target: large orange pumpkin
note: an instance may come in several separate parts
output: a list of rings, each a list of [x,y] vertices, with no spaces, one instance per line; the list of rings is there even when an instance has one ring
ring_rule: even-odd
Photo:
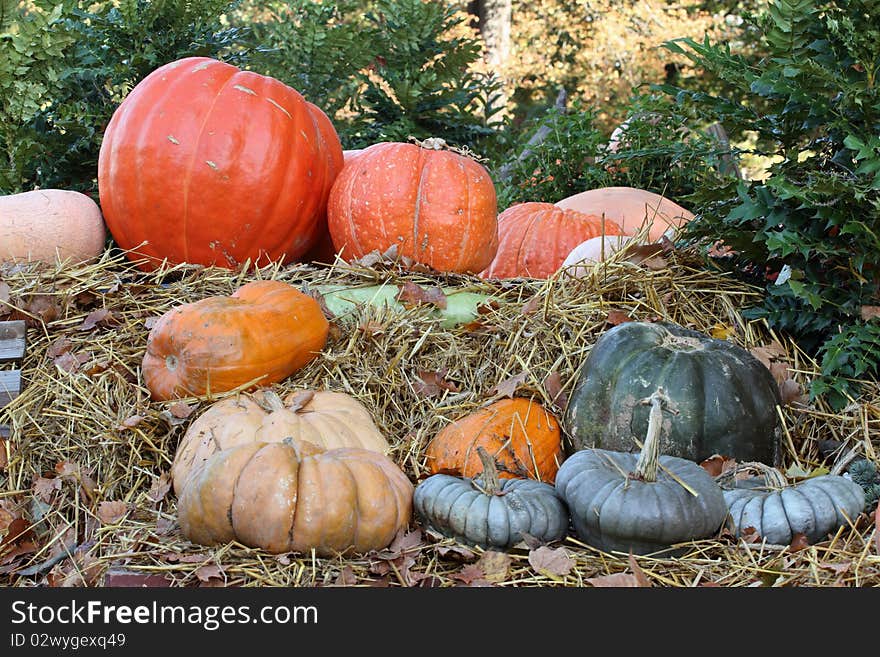
[[[562,208],[605,217],[618,223],[627,235],[636,235],[646,221],[650,225],[648,237],[652,241],[657,241],[670,229],[677,229],[694,218],[693,214],[670,199],[650,191],[628,187],[605,187],[585,191],[558,201],[555,205]]]
[[[251,442],[215,453],[186,482],[178,502],[178,513],[182,534],[191,541],[209,546],[235,540],[247,546],[262,548],[273,553],[315,551],[317,555],[326,556],[344,553],[363,553],[388,546],[400,530],[408,526],[412,513],[413,486],[401,469],[388,457],[372,450],[356,448],[340,448],[325,451],[311,443],[289,439],[279,443]]]
[[[562,209],[552,204],[543,202],[525,202],[512,205],[498,216],[499,245],[494,261],[479,275],[488,279],[516,278],[520,277],[539,279],[548,278],[561,267],[567,255],[579,244],[592,237],[623,234],[621,227],[614,221],[572,210]]]
[[[142,268],[149,271],[163,261],[234,267],[246,261],[297,260],[317,242],[330,188],[342,164],[342,147],[334,128],[322,111],[282,82],[206,57],[189,57],[163,65],[137,84],[115,111],[105,131],[98,159],[98,183],[101,207],[107,225],[116,243],[134,259],[147,259]]]
[[[491,262],[497,247],[497,202],[494,184],[487,170],[473,159],[444,148],[437,141],[423,144],[388,142],[371,145],[352,158],[347,158],[345,166],[332,187],[328,205],[328,224],[334,247],[346,259],[354,259],[376,250],[383,253],[396,244],[399,255],[442,272],[479,272]]]
[[[245,284],[230,296],[214,296],[173,308],[160,317],[150,331],[142,367],[144,381],[154,401],[229,391],[251,382],[255,385],[267,385],[286,378],[313,360],[326,343],[329,333],[329,324],[316,300],[283,281],[264,280]]]
[[[482,446],[494,459],[501,478],[530,478],[552,483],[563,458],[559,420],[539,403],[525,398],[511,398],[497,401],[446,426],[430,441],[425,451],[427,469],[432,474],[446,474],[462,477],[476,477],[484,470],[477,449]]]

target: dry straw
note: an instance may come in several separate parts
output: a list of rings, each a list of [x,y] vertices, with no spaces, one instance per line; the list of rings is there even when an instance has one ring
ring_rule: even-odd
[[[366,307],[353,322],[339,322],[321,356],[278,387],[280,393],[303,387],[347,391],[365,404],[393,447],[392,456],[415,483],[425,475],[423,453],[428,440],[447,423],[509,392],[513,381],[517,395],[533,396],[558,413],[577,369],[601,333],[624,316],[636,320],[670,320],[705,332],[724,331],[747,349],[779,342],[796,381],[804,385],[815,372],[817,364],[759,323],[745,321],[739,311],[759,299],[759,291],[718,272],[709,271],[695,254],[676,251],[636,264],[624,250],[579,279],[559,275],[547,281],[484,281],[476,277],[407,272],[390,265],[274,266],[236,271],[188,266],[169,267],[147,275],[110,252],[96,264],[53,268],[8,267],[0,273],[10,292],[0,297],[0,319],[27,318],[30,343],[23,367],[24,391],[0,415],[0,423],[10,423],[15,438],[2,446],[8,458],[0,473],[0,527],[6,535],[0,551],[0,582],[8,586],[145,584],[275,586],[451,586],[469,583],[461,568],[481,555],[422,531],[414,521],[411,532],[382,553],[329,559],[300,554],[274,555],[235,544],[209,548],[188,543],[180,536],[168,476],[175,448],[186,427],[213,400],[187,399],[180,404],[150,402],[139,369],[151,321],[178,304],[232,291],[253,278],[276,278],[306,289],[325,283],[357,285],[412,282],[424,287],[439,285],[489,293],[498,301],[470,325],[447,329],[420,307],[402,313]],[[745,543],[724,534],[688,545],[685,555],[672,558],[660,554],[637,557],[638,566],[653,586],[880,586],[880,557],[874,544],[873,523],[865,513],[827,542],[801,549]],[[841,414],[802,400],[781,409],[786,434],[784,467],[796,464],[804,470],[830,464],[819,447],[831,443],[876,459],[880,443],[880,389],[875,385]],[[553,572],[533,566],[528,546],[512,549],[506,573],[491,580],[497,586],[590,586],[603,576],[634,569],[628,555],[602,553],[569,537],[564,544],[570,567]]]

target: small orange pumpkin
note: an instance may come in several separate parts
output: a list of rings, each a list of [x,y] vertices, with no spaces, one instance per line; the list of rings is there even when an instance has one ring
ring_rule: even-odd
[[[482,473],[483,467],[477,448],[482,445],[495,460],[499,476],[503,478],[529,478],[552,483],[563,458],[559,420],[539,403],[525,398],[512,398],[499,400],[444,427],[429,443],[426,449],[426,466],[431,475],[439,473],[462,477],[474,477]]]
[[[245,284],[230,296],[215,296],[179,306],[163,314],[150,331],[142,367],[144,381],[154,401],[230,391],[251,382],[255,385],[266,385],[283,380],[312,361],[325,345],[329,334],[329,323],[316,300],[283,281],[263,280]]]

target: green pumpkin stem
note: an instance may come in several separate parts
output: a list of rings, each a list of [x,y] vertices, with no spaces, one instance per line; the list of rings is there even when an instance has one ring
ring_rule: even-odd
[[[497,495],[500,489],[500,485],[498,473],[494,458],[487,451],[483,446],[477,446],[477,453],[482,463],[483,471],[479,476],[474,478],[474,483],[480,490],[489,495]],[[476,479],[480,480],[478,483]]]
[[[662,407],[670,401],[661,387],[641,403],[647,403],[651,405],[646,436],[632,478],[648,482],[656,482],[659,464],[660,446],[660,439],[662,428]]]

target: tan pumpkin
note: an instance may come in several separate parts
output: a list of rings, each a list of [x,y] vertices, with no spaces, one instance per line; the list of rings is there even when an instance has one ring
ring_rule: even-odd
[[[358,447],[386,454],[390,451],[390,445],[376,426],[368,410],[356,399],[344,393],[328,391],[293,391],[283,398],[269,388],[252,394],[242,394],[216,402],[191,423],[178,446],[171,471],[175,491],[179,496],[189,475],[215,453],[238,445],[256,442],[281,442],[287,437],[312,443],[323,449],[346,447]]]
[[[694,218],[694,214],[669,199],[651,191],[628,187],[605,187],[585,191],[563,199],[554,204],[560,208],[576,210],[583,213],[602,216],[619,224],[627,235],[636,235],[646,221],[650,224],[649,233],[649,241],[658,241],[669,229],[677,230],[680,226]]]
[[[218,545],[234,541],[274,553],[315,551],[320,556],[366,552],[387,547],[399,531],[409,524],[412,514],[413,486],[401,469],[388,457],[375,451],[357,448],[340,448],[325,451],[308,442],[287,439],[279,443],[251,442],[218,452],[210,457],[186,482],[178,502],[178,515],[182,533],[188,540],[205,545]]]
[[[0,197],[0,261],[39,262],[54,264],[58,261],[83,262],[94,261],[103,253],[107,236],[106,228],[99,206],[88,196],[77,191],[57,189],[45,189],[24,192]]]

